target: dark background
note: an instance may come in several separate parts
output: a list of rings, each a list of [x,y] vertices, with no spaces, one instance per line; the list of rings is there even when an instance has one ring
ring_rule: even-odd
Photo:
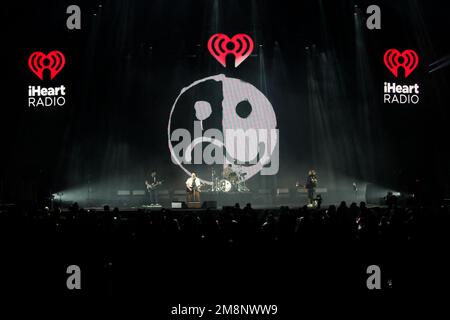
[[[429,73],[431,63],[450,53],[447,1],[164,1],[19,1],[2,5],[3,73],[1,118],[0,198],[7,200],[35,200],[43,194],[84,187],[88,184],[110,191],[127,188],[142,188],[143,177],[156,167],[166,179],[168,188],[179,188],[185,178],[184,173],[170,162],[166,130],[170,108],[180,89],[203,77],[223,73],[252,83],[268,97],[275,109],[280,133],[280,173],[268,181],[274,187],[291,186],[298,179],[304,179],[308,168],[316,168],[323,186],[338,189],[351,181],[368,182],[402,191],[421,192],[438,198],[449,194],[449,156],[447,134],[450,67]],[[216,31],[231,36],[241,32],[249,34],[255,42],[254,54],[238,68],[222,68],[207,51],[206,42]],[[47,52],[59,49],[66,57],[66,65],[53,81],[41,81],[28,69],[27,60],[33,51]],[[407,79],[395,79],[383,64],[383,53],[391,48],[416,50],[420,58],[419,68]],[[57,86],[62,84],[67,87],[66,106],[27,108],[27,89],[29,85]],[[382,103],[384,81],[421,84],[421,102],[417,105],[391,105]],[[371,4],[380,5],[382,12],[382,29],[370,31],[365,26],[365,8]],[[66,9],[72,3],[82,7],[81,30],[68,30]],[[250,183],[256,188],[263,183],[260,177]]]
[[[88,184],[111,195],[116,189],[141,188],[143,177],[156,166],[171,188],[179,188],[186,176],[170,162],[166,133],[169,110],[181,88],[201,78],[223,72],[253,84],[267,95],[276,112],[280,134],[280,172],[276,177],[252,179],[254,189],[268,182],[276,186],[289,186],[313,167],[318,171],[321,185],[345,190],[354,181],[436,197],[448,196],[449,156],[447,137],[449,67],[429,73],[431,63],[449,55],[449,25],[447,1],[130,1],[18,1],[1,5],[2,64],[3,70],[0,136],[0,201],[36,201],[50,193],[69,190],[85,190]],[[403,311],[426,303],[423,298],[447,290],[448,209],[442,206],[437,210],[417,206],[412,216],[406,210],[374,209],[375,214],[394,217],[381,242],[353,238],[352,225],[308,224],[290,240],[288,232],[261,232],[263,222],[271,220],[272,212],[236,214],[240,228],[233,228],[232,215],[224,211],[204,212],[203,221],[214,224],[217,218],[224,231],[204,242],[195,228],[196,212],[93,211],[53,213],[43,210],[22,210],[20,206],[4,212],[0,216],[2,296],[20,303],[45,300],[41,307],[49,313],[60,305],[54,297],[71,297],[70,313],[82,306],[73,298],[98,295],[108,297],[115,313],[127,298],[135,299],[127,314],[141,306],[156,319],[167,318],[170,305],[183,304],[279,303],[281,319],[293,314],[353,311],[360,316],[395,305]],[[383,105],[382,97],[383,82],[397,82],[381,61],[385,51],[391,48],[416,50],[420,57],[420,66],[404,83],[420,83],[422,92],[419,105]],[[206,40],[215,33],[248,33],[256,44],[254,54],[236,70],[222,68],[206,50]],[[28,68],[27,61],[31,52],[59,50],[66,55],[67,65],[53,81],[40,81]],[[28,85],[55,86],[63,84],[68,88],[67,104],[60,108],[27,108]],[[365,8],[372,3],[382,8],[382,30],[370,31],[364,26]],[[82,268],[82,291],[66,291],[66,266],[77,263]],[[74,3],[82,8],[82,30],[66,30],[66,7]],[[373,264],[381,266],[383,290],[368,292],[366,266]],[[288,231],[306,211],[291,208],[290,214],[278,209],[280,231]],[[177,217],[184,226],[176,232],[161,231]],[[375,239],[382,226],[377,219],[372,222]],[[37,309],[21,307],[13,312],[31,311],[35,316]],[[228,242],[228,234],[238,233],[237,242]],[[313,209],[310,217],[325,222]],[[405,304],[400,299],[414,297]]]

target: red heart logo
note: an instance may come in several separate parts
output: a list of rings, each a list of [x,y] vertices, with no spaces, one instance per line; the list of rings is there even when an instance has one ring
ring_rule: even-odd
[[[61,52],[57,51],[52,51],[46,55],[41,52],[35,52],[31,54],[28,60],[28,65],[31,71],[37,75],[43,81],[43,73],[45,69],[50,70],[50,78],[53,79],[63,68],[65,64],[65,57]]]
[[[211,36],[208,42],[208,49],[212,56],[224,67],[226,67],[226,56],[229,54],[233,54],[235,57],[235,67],[237,67],[250,55],[253,50],[254,46],[253,41],[249,35],[243,34],[238,34],[234,36],[230,39],[227,35],[218,33]]]
[[[395,77],[398,77],[398,71],[399,67],[403,67],[405,71],[405,77],[407,78],[414,70],[418,66],[419,58],[416,52],[412,50],[406,50],[401,53],[395,49],[391,49],[385,52],[384,58],[384,62],[387,68],[393,73]],[[402,61],[399,59],[402,58]]]

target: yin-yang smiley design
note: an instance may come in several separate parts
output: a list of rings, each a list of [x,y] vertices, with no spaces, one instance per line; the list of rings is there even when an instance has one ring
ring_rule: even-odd
[[[240,171],[247,180],[264,170],[266,165],[271,164],[272,170],[268,170],[269,174],[275,174],[278,169],[278,133],[275,112],[269,100],[255,87],[247,82],[221,74],[204,78],[196,81],[181,90],[171,109],[168,124],[168,145],[173,162],[189,175],[194,171],[198,172],[203,170],[193,169],[193,166],[207,166],[212,164],[224,166],[232,164],[235,170]],[[212,184],[207,175],[206,170],[199,178],[206,184]]]

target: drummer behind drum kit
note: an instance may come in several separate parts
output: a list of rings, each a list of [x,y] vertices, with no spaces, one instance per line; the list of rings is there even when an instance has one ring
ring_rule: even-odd
[[[246,173],[239,170],[231,170],[224,172],[222,180],[216,176],[214,168],[212,171],[212,179],[213,183],[210,191],[219,192],[248,192],[250,191],[247,187],[245,183],[245,177]]]

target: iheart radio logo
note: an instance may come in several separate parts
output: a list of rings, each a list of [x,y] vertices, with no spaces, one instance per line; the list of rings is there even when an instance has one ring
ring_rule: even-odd
[[[28,60],[28,64],[31,71],[35,74],[43,81],[43,74],[45,69],[48,69],[50,72],[50,79],[52,80],[63,68],[65,64],[65,58],[63,54],[59,51],[52,51],[46,55],[41,52],[35,52],[31,54]]]
[[[235,57],[235,67],[238,67],[251,53],[253,51],[254,45],[253,41],[249,35],[243,34],[238,34],[234,36],[230,39],[227,35],[218,33],[211,36],[208,42],[208,49],[212,56],[224,67],[226,67],[226,56],[229,54],[233,54]]]
[[[419,58],[416,52],[412,50],[406,50],[401,53],[396,49],[391,49],[385,52],[384,58],[384,62],[387,68],[393,73],[395,77],[398,77],[398,71],[400,67],[403,67],[405,71],[405,77],[407,78],[417,67],[419,62]]]

